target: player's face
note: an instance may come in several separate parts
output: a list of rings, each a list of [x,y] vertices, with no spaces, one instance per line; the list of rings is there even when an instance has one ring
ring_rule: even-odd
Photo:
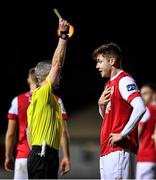
[[[156,102],[156,92],[154,92],[153,95],[153,102]]]
[[[146,104],[150,103],[153,99],[153,92],[151,88],[149,87],[145,87],[141,88],[141,95],[145,103]]]
[[[101,75],[101,77],[104,77],[102,78],[106,77],[110,77],[111,73],[111,69],[112,67],[108,59],[107,59],[101,55],[98,55],[97,58],[97,62],[96,67],[99,71]]]

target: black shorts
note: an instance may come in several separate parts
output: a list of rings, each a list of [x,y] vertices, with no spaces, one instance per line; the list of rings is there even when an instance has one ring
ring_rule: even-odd
[[[58,151],[58,150],[51,148],[48,146],[46,146],[46,152],[45,157],[41,157],[40,154],[41,150],[41,146],[33,146],[31,151],[30,152],[28,156],[28,161],[27,165],[28,169],[28,178],[31,179],[57,179],[58,175],[59,162]]]

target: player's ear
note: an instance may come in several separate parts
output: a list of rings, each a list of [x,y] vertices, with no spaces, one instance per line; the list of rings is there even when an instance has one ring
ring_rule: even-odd
[[[27,81],[27,83],[30,84],[30,78],[28,76]]]
[[[114,66],[116,63],[116,59],[114,58],[110,58],[110,62],[111,66]]]

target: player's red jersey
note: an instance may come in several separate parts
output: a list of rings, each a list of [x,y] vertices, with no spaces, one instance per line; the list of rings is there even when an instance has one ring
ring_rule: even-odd
[[[137,161],[142,162],[156,162],[156,150],[154,140],[152,139],[152,135],[154,132],[155,127],[156,123],[156,105],[150,104],[147,108],[147,114],[149,111],[149,115],[148,119],[143,122],[144,121],[140,121],[139,125],[144,126],[143,132],[142,133],[140,142],[139,146],[139,150],[137,156]]]
[[[112,80],[110,80],[106,83],[105,87],[107,86],[111,87],[111,94],[109,103],[107,105],[105,112],[101,129],[100,140],[101,147],[100,154],[102,156],[106,155],[112,152],[119,150],[128,150],[134,153],[137,153],[138,147],[138,139],[137,128],[136,128],[128,135],[124,141],[119,142],[115,148],[111,147],[108,143],[109,137],[111,133],[121,133],[128,121],[132,112],[132,107],[130,103],[135,97],[140,96],[140,95],[139,91],[132,91],[132,92],[127,98],[127,100],[123,99],[119,90],[119,82],[122,78],[127,77],[132,77],[127,73],[123,71]],[[126,86],[129,92],[130,91],[134,89],[135,84],[130,84]]]
[[[62,119],[64,120],[68,120],[68,116],[66,110],[65,111],[64,105],[60,97],[56,96],[55,96],[57,99],[59,104],[60,104],[62,115]]]
[[[30,103],[31,98],[31,94],[30,92],[26,92],[14,98],[12,102],[11,106],[8,113],[7,118],[11,120],[16,120],[18,121],[19,133],[18,141],[17,146],[17,153],[16,158],[27,158],[28,155],[30,151],[29,146],[27,140],[26,134],[27,122],[27,110]],[[62,113],[62,116],[63,120],[68,120],[68,117],[66,112],[62,101],[60,97],[56,97],[60,105]]]
[[[16,158],[27,158],[28,155],[30,151],[27,140],[26,136],[27,120],[27,109],[30,103],[31,94],[29,91],[18,96],[13,100],[12,105],[9,111],[8,115],[8,119],[17,120],[18,120],[19,134],[17,148],[17,153]]]

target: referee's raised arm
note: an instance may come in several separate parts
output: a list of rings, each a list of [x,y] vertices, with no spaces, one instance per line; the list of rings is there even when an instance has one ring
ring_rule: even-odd
[[[57,47],[53,56],[52,60],[52,64],[51,69],[49,75],[50,80],[54,87],[56,85],[58,77],[59,77],[61,70],[63,66],[66,52],[67,41],[68,39],[69,28],[69,24],[66,20],[60,19],[59,24],[60,36]]]

